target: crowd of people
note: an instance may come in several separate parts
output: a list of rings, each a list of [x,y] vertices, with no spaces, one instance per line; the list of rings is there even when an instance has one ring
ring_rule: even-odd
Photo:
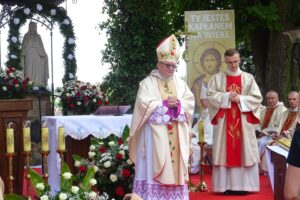
[[[298,92],[293,91],[289,93],[288,98],[289,104],[288,108],[280,101],[276,91],[271,90],[266,93],[266,106],[262,105],[263,97],[257,84],[252,75],[240,69],[240,53],[235,49],[227,49],[224,54],[224,58],[227,68],[212,75],[207,84],[202,84],[198,100],[191,91],[186,83],[174,76],[179,56],[179,45],[175,36],[171,35],[160,43],[156,49],[157,57],[157,67],[145,79],[140,82],[134,109],[129,141],[129,154],[135,165],[135,176],[133,190],[133,195],[145,200],[156,199],[161,199],[165,200],[174,199],[182,200],[189,199],[188,188],[189,173],[197,173],[199,168],[200,150],[198,144],[198,123],[204,122],[204,136],[207,148],[212,148],[212,190],[217,193],[230,194],[245,194],[249,192],[259,192],[260,188],[259,181],[259,173],[269,173],[266,166],[265,149],[267,145],[277,145],[277,141],[283,138],[293,139],[291,150],[288,160],[290,165],[287,171],[287,181],[289,186],[286,190],[288,194],[287,198],[297,196],[300,187],[294,187],[296,182],[299,186],[300,162],[297,158],[300,151],[300,137],[294,138],[298,117]],[[203,108],[198,122],[193,126],[192,121],[196,103]],[[296,169],[298,176],[292,176]],[[189,162],[192,157],[193,162]],[[289,179],[293,179],[290,183]]]

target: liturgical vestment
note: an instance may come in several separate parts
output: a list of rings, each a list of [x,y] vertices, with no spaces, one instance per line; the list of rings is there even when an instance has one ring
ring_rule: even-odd
[[[134,109],[132,122],[130,130],[129,145],[129,151],[130,157],[135,164],[135,176],[133,192],[137,193],[145,200],[150,199],[175,200],[188,199],[188,190],[186,182],[188,181],[188,163],[190,152],[190,136],[191,122],[194,109],[194,97],[192,93],[185,82],[179,79],[174,76],[165,81],[159,74],[157,70],[153,70],[150,75],[143,80],[140,84]],[[179,101],[179,105],[177,110],[179,115],[173,120],[169,120],[163,103],[167,98],[168,94],[177,96]]]
[[[258,170],[259,156],[257,142],[255,132],[255,124],[259,123],[259,110],[262,99],[260,91],[252,75],[239,69],[235,72],[228,71],[216,73],[211,79],[208,85],[207,95],[207,99],[209,103],[209,111],[210,117],[214,126],[213,137],[213,191],[218,192],[225,192],[226,190],[245,191],[259,191],[259,175]],[[229,91],[234,91],[239,95],[240,103],[237,104],[229,100]]]

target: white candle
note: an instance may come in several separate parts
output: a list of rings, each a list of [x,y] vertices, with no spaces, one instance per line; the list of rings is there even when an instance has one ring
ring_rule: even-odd
[[[59,127],[58,130],[58,150],[63,151],[65,151],[65,140],[64,131],[64,127]]]
[[[204,120],[203,122],[202,120],[198,122],[198,138],[199,142],[203,143],[204,141],[205,143],[204,134]]]
[[[6,143],[7,147],[7,153],[12,153],[10,154],[14,153],[14,129],[12,128],[7,128],[6,131],[6,139],[7,145]]]
[[[30,128],[28,127],[24,127],[23,130],[23,146],[24,152],[30,152],[31,150],[31,143]]]
[[[42,139],[41,144],[42,142],[41,146],[42,152],[48,152],[49,150],[49,143],[48,141],[49,131],[47,127],[43,127],[42,130]]]

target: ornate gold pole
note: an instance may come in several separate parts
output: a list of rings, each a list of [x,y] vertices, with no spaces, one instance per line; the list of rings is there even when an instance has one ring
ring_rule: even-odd
[[[185,50],[183,54],[183,58],[185,61],[186,62],[190,61],[189,60],[188,55],[189,37],[187,36],[193,35],[197,35],[197,32],[189,32],[188,23],[186,20],[184,23],[184,31],[182,32],[175,32],[175,35],[184,36],[185,40]]]
[[[15,179],[13,176],[13,156],[16,154],[12,153],[7,153],[6,155],[8,159],[8,168],[9,174],[7,175],[9,175],[7,179],[9,184],[8,185],[8,190],[10,194],[13,194],[14,192],[13,184]]]
[[[25,159],[25,165],[27,173],[26,177],[27,183],[26,188],[27,186],[26,190],[27,188],[27,198],[25,199],[30,200],[32,199],[30,195],[30,180],[31,178],[29,173],[30,169],[30,162],[31,152],[25,152],[27,151],[23,152]]]
[[[42,161],[43,168],[42,166],[43,170],[43,172],[42,176],[47,184],[48,182],[48,176],[49,178],[48,173],[47,158],[47,157],[49,153],[49,151],[41,151],[42,159],[43,163]]]
[[[196,191],[205,192],[209,191],[208,190],[208,188],[205,182],[204,181],[204,173],[205,159],[203,151],[204,153],[204,147],[206,143],[205,142],[201,142],[199,141],[198,143],[200,147],[201,152],[200,163],[199,162],[200,166],[199,174],[200,176],[200,181],[196,188]]]

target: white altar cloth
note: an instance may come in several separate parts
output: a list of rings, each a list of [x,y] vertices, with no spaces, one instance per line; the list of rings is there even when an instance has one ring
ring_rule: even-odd
[[[267,146],[266,149],[266,157],[267,163],[268,173],[272,188],[272,189],[274,193],[274,165],[271,161],[271,153],[272,151],[284,156],[285,157],[287,158],[288,154],[288,151],[279,146],[273,145],[275,146]]]
[[[48,170],[48,176],[49,174],[48,182],[51,187],[51,193],[54,194],[58,191],[60,191],[60,178],[59,174],[60,170],[60,165],[61,161],[58,153],[56,152],[57,146],[58,127],[63,125],[65,130],[65,136],[69,136],[75,139],[80,140],[92,135],[97,138],[104,138],[108,136],[112,133],[118,136],[121,136],[124,128],[127,124],[130,127],[132,115],[113,116],[109,115],[79,115],[75,116],[43,116],[41,120],[47,123],[49,130],[49,144],[50,152],[47,158]]]

